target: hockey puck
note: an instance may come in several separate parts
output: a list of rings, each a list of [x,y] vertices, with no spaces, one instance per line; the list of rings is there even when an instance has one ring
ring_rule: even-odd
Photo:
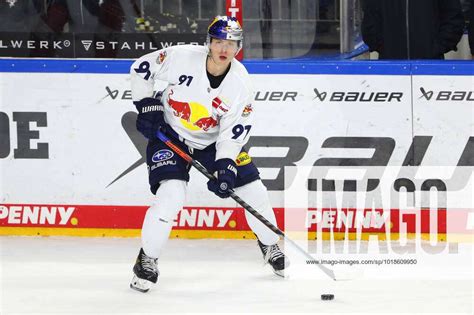
[[[333,300],[334,298],[334,294],[322,294],[321,297],[322,300]]]

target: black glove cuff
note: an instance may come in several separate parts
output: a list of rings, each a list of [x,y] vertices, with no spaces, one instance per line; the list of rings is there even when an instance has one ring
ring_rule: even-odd
[[[225,158],[224,159],[220,159],[215,162],[215,167],[218,172],[222,172],[225,174],[229,174],[228,176],[232,176],[230,174],[233,174],[235,178],[237,175],[237,167],[235,161],[231,159]],[[224,174],[218,174],[219,175],[217,176],[222,175]]]
[[[142,100],[133,102],[137,109],[139,114],[142,114],[152,112],[162,112],[164,111],[164,107],[160,100],[155,98],[143,98]]]

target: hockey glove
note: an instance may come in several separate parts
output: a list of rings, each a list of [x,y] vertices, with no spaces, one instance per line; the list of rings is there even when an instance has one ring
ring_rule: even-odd
[[[150,140],[156,139],[156,132],[160,129],[165,130],[166,125],[163,113],[164,107],[160,99],[156,98],[145,98],[141,100],[134,103],[138,111],[138,115],[136,125],[137,130]]]
[[[207,184],[209,190],[213,192],[221,198],[228,198],[231,192],[234,187],[237,174],[237,169],[236,164],[233,160],[229,159],[220,159],[215,162],[215,166],[216,174],[215,172],[216,180],[209,180]]]

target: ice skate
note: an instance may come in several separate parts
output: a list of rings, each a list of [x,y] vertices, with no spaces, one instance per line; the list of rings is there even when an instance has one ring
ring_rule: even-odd
[[[263,254],[264,262],[271,265],[275,274],[279,276],[284,277],[284,269],[289,266],[289,260],[282,252],[277,244],[271,245],[263,245],[258,239],[258,244]]]
[[[158,259],[148,257],[141,248],[135,264],[133,268],[134,276],[130,284],[130,288],[144,293],[149,291],[152,285],[156,283],[159,275],[158,267],[157,265]]]

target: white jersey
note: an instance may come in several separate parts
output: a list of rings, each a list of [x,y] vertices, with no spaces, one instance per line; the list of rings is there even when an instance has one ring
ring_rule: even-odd
[[[153,97],[153,90],[156,80],[164,81],[169,84],[164,91],[161,99],[164,106],[164,119],[184,140],[187,145],[196,149],[202,149],[216,142],[216,159],[228,158],[235,160],[242,147],[248,140],[251,127],[253,94],[250,87],[250,76],[242,64],[234,59],[231,63],[231,68],[217,89],[213,89],[210,85],[206,70],[207,48],[203,46],[189,45],[180,45],[171,47],[145,55],[135,61],[131,67],[132,101],[139,101],[146,97]]]

